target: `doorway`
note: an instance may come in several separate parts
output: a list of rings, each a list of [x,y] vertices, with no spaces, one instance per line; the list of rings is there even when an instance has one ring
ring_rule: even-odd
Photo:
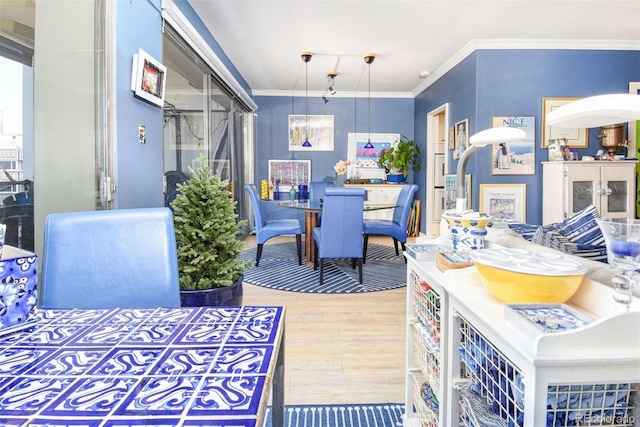
[[[426,125],[426,132],[427,172],[425,187],[426,191],[426,233],[429,236],[438,236],[439,234],[441,217],[445,209],[445,175],[448,169],[448,156],[449,136],[448,127],[449,117],[448,104],[445,104],[431,111],[427,114]]]

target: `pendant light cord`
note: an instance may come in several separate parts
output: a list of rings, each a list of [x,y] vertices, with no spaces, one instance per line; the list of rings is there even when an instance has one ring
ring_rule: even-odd
[[[308,117],[308,62],[305,62],[305,122],[306,120],[305,129],[305,141],[308,141],[308,122],[309,124]]]

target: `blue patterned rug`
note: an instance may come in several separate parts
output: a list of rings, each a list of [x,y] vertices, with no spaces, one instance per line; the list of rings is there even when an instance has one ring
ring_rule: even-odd
[[[325,260],[324,279],[323,287],[319,285],[319,271],[305,265],[299,266],[297,262],[296,243],[280,243],[264,246],[259,266],[252,268],[244,272],[244,282],[264,287],[280,290],[309,293],[359,293],[388,290],[406,286],[406,266],[403,255],[396,255],[394,247],[374,244],[369,244],[366,264],[363,265],[363,284],[358,283],[358,269],[351,266],[351,260]],[[244,251],[239,258],[246,260],[255,260],[256,248]]]
[[[403,426],[402,417],[404,413],[404,405],[391,403],[378,404],[334,405],[285,405],[285,427],[394,427]],[[266,419],[263,427],[271,427],[271,407],[268,407]]]

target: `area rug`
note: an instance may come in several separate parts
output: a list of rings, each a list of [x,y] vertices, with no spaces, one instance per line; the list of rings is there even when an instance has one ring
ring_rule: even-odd
[[[285,405],[285,427],[395,427],[402,426],[402,417],[404,413],[404,405],[392,403],[377,404],[337,405]],[[271,407],[268,407],[264,427],[272,427],[271,418]]]
[[[406,265],[402,254],[396,256],[394,247],[374,244],[369,244],[366,264],[363,265],[363,284],[358,283],[358,268],[352,269],[351,260],[341,259],[325,261],[324,275],[324,283],[320,287],[319,280],[319,269],[315,270],[311,267],[304,264],[300,267],[297,261],[296,244],[292,243],[280,243],[264,246],[259,266],[252,268],[244,272],[244,282],[255,285],[280,290],[309,293],[359,293],[388,290],[406,286]],[[256,249],[252,248],[243,252],[239,258],[246,260],[255,260]]]

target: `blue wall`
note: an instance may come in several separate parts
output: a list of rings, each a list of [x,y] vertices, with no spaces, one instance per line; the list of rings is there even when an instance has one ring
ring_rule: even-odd
[[[305,97],[293,97],[257,96],[253,99],[259,105],[258,112],[256,137],[257,141],[255,178],[257,182],[268,178],[268,159],[281,159],[311,160],[312,181],[332,180],[335,173],[333,167],[337,161],[347,159],[348,149],[347,145],[348,133],[369,133],[369,98],[358,98],[357,102],[352,98],[331,98],[327,104],[319,97],[310,96],[308,100],[308,115],[334,115],[334,151],[288,151],[288,116],[292,114],[305,115]],[[400,133],[413,139],[413,98],[401,99],[371,98],[371,133]]]
[[[540,161],[547,161],[547,149],[541,147],[542,123],[542,97],[582,97],[607,93],[627,93],[629,82],[640,80],[640,51],[546,50],[480,50],[473,53],[434,84],[416,97],[415,118],[416,141],[425,144],[426,113],[445,103],[449,103],[450,109],[449,125],[469,117],[470,134],[489,128],[492,116],[534,116],[536,124],[536,175],[512,175],[492,176],[490,166],[490,149],[480,151],[470,159],[467,170],[472,176],[472,207],[477,211],[479,204],[479,184],[484,183],[527,183],[527,208],[526,221],[532,224],[540,224],[542,220],[542,178]],[[601,146],[597,137],[598,129],[591,129],[589,133],[589,147],[579,150],[579,156],[594,154]],[[450,153],[449,172],[454,173],[457,165]],[[424,199],[424,186],[421,186],[419,197]],[[424,183],[424,172],[420,178]]]
[[[161,0],[132,1],[128,0],[118,0],[116,4],[116,41],[115,45],[116,65],[116,130],[114,146],[116,166],[116,208],[125,208],[164,206],[163,185],[163,120],[161,108],[134,97],[130,89],[132,58],[141,48],[158,60],[162,60],[163,55],[162,48],[163,34],[162,29]],[[175,3],[209,45],[214,52],[249,94],[250,88],[186,0],[175,0]],[[146,144],[139,144],[138,139],[138,127],[141,124],[146,126],[147,138]]]

